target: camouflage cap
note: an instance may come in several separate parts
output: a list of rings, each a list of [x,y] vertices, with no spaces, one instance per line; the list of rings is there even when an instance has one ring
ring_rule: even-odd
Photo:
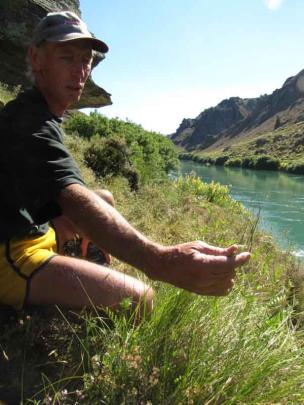
[[[93,37],[86,25],[75,13],[68,11],[64,11],[58,12],[49,13],[40,21],[35,30],[32,43],[38,46],[45,42],[64,42],[79,39],[87,39],[91,41],[92,45],[92,49],[105,54],[108,50],[108,46],[102,41]]]

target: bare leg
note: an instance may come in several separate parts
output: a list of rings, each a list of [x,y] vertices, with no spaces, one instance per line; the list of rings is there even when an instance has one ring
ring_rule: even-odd
[[[109,190],[105,189],[99,189],[94,191],[95,193],[109,204],[113,206],[114,208],[115,204],[115,201],[113,195]]]
[[[29,291],[27,303],[31,305],[58,305],[70,309],[78,310],[83,308],[95,306],[100,307],[118,308],[123,299],[127,298],[131,298],[134,306],[140,305],[141,309],[145,308],[148,313],[152,311],[153,303],[153,292],[152,288],[140,281],[134,278],[109,268],[94,264],[87,261],[63,256],[55,256],[36,274],[32,278]]]

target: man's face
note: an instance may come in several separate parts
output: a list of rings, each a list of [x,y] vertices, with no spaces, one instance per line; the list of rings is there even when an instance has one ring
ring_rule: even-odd
[[[35,72],[38,86],[44,95],[52,111],[57,115],[61,115],[67,107],[71,106],[79,100],[86,81],[91,71],[92,55],[92,51],[90,41],[86,40],[76,40],[60,43],[46,43],[40,48],[34,50],[34,57],[31,58],[33,67]]]

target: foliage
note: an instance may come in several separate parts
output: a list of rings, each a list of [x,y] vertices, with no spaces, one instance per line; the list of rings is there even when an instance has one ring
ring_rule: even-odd
[[[228,186],[221,185],[212,181],[210,184],[202,182],[200,178],[194,175],[187,175],[189,176],[179,177],[174,183],[177,188],[183,192],[189,193],[189,195],[193,195],[199,198],[203,198],[207,201],[223,207],[229,205],[230,207],[235,204],[239,206],[241,205],[231,198]]]
[[[93,137],[94,135],[105,136],[110,135],[112,132],[109,123],[110,121],[105,117],[99,114],[95,111],[96,112],[91,112],[89,116],[85,114],[81,113],[76,113],[72,114],[70,118],[65,122],[65,128],[68,133],[77,133],[80,137],[89,138]]]
[[[295,342],[296,333],[289,323],[292,313],[291,309],[284,309],[285,293],[281,293],[276,301],[261,304],[254,292],[254,287],[243,285],[226,299],[219,300],[195,297],[185,292],[178,292],[171,288],[159,289],[157,305],[152,318],[136,329],[129,326],[125,319],[114,318],[116,328],[107,334],[107,350],[105,355],[92,351],[91,370],[85,377],[83,395],[87,402],[92,403],[103,401],[108,404],[131,404],[150,403],[154,404],[249,403],[278,403],[282,398],[298,403],[303,400],[302,382],[303,372],[301,351]],[[274,304],[278,308],[273,311]]]
[[[20,88],[19,86],[13,87],[11,87],[7,85],[0,82],[0,107],[1,109],[1,104],[5,104],[9,101],[16,97],[16,96],[20,90]]]
[[[129,152],[124,140],[116,137],[104,138],[100,138],[99,136],[95,136],[90,142],[84,153],[84,159],[89,168],[91,168],[98,177],[116,176],[121,175],[125,176],[129,181],[130,186],[132,190],[138,190],[138,176],[136,171],[132,167],[129,158]]]
[[[256,220],[237,203],[230,198],[228,188],[217,185],[206,185],[193,175],[170,182],[146,184],[136,193],[131,193],[123,178],[112,178],[107,187],[114,193],[118,210],[138,229],[153,239],[165,244],[198,239],[217,245],[241,244],[252,249],[252,260],[237,272],[235,287],[227,297],[215,298],[197,296],[157,282],[153,283],[156,294],[155,305],[152,315],[144,317],[140,324],[135,324],[124,303],[120,312],[103,314],[94,313],[69,317],[61,312],[55,316],[18,314],[15,325],[3,326],[0,339],[1,351],[0,385],[13,396],[22,393],[22,403],[33,404],[43,403],[84,404],[202,404],[260,404],[287,403],[304,403],[303,336],[288,275],[297,271],[297,265],[290,255],[278,251],[270,236],[261,233],[256,227]],[[135,270],[115,260],[116,269],[141,277]],[[12,378],[9,369],[14,371],[16,378]],[[13,401],[7,403],[21,403],[17,399]],[[7,400],[7,396],[2,395],[0,399]]]
[[[84,152],[85,156],[85,160],[90,168],[95,172],[96,176],[121,175],[126,176],[130,181],[144,183],[153,179],[163,179],[170,171],[178,166],[177,154],[171,141],[167,138],[157,133],[146,131],[139,125],[130,122],[117,119],[109,119],[101,115],[95,111],[88,116],[84,114],[74,114],[66,121],[65,126],[67,133],[76,135],[78,137],[87,139],[89,147]]]
[[[299,274],[298,263],[286,252],[279,251],[269,235],[259,232],[256,218],[231,198],[228,187],[216,183],[206,184],[193,175],[170,181],[164,176],[175,161],[172,145],[159,135],[148,133],[134,124],[117,120],[100,119],[94,114],[91,122],[86,116],[72,118],[68,125],[75,124],[64,140],[77,161],[88,184],[96,188],[95,176],[102,176],[105,185],[114,194],[117,208],[136,228],[152,239],[167,245],[190,240],[204,240],[210,244],[225,246],[235,243],[252,252],[252,259],[236,273],[235,286],[228,296],[219,298],[197,296],[161,283],[151,281],[156,292],[155,306],[152,314],[144,316],[140,324],[135,322],[135,313],[131,315],[127,301],[123,303],[120,311],[84,313],[76,316],[59,311],[56,315],[19,313],[2,323],[0,342],[0,398],[8,403],[45,404],[158,404],[263,404],[304,402],[304,351],[303,320],[297,310],[303,300],[302,295],[296,295],[290,280],[294,274]],[[141,175],[141,186],[136,194],[130,191],[124,170],[133,165]],[[144,276],[114,258],[114,266],[119,270],[146,280]],[[209,163],[215,161],[216,156],[199,157]],[[253,154],[245,164],[258,162]],[[263,165],[270,160],[263,158],[259,164]],[[79,136],[80,127],[84,130],[85,136]]]
[[[255,169],[273,170],[277,170],[279,167],[280,163],[278,159],[268,156],[267,156],[261,155],[263,156],[259,156],[255,159],[253,167]]]
[[[293,162],[287,165],[286,170],[289,172],[296,174],[304,174],[304,159],[303,161]]]
[[[232,159],[228,159],[225,163],[225,166],[232,167],[242,167],[243,161],[242,159],[238,158],[230,158]]]
[[[228,156],[224,155],[217,157],[214,162],[215,165],[217,165],[221,166],[225,164],[225,163],[229,158]]]
[[[190,159],[196,162],[204,164],[214,164],[235,167],[241,167],[260,170],[280,170],[298,174],[304,174],[303,164],[304,154],[304,122],[300,122],[295,124],[283,125],[277,120],[275,130],[261,134],[253,134],[249,137],[245,138],[240,137],[232,140],[228,139],[223,141],[220,147],[211,147],[206,150],[191,152],[179,152],[180,159]]]

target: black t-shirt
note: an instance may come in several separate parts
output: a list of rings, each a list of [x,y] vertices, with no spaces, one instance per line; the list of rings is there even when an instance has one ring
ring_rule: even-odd
[[[38,89],[34,88],[21,94],[14,100],[8,103],[0,112],[0,242],[12,237],[25,236],[45,232],[47,228],[46,223],[53,218],[60,215],[61,211],[56,199],[60,191],[69,184],[77,183],[84,185],[80,172],[74,160],[63,144],[63,133],[60,127],[61,120],[53,115],[49,110],[47,104]]]

